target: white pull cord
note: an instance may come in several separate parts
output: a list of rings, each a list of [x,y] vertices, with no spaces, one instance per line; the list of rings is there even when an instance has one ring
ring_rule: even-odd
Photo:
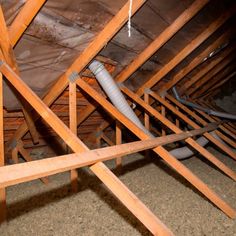
[[[129,9],[129,14],[128,12],[129,17],[128,22],[128,37],[131,37],[131,23],[132,9],[133,0],[130,0]]]

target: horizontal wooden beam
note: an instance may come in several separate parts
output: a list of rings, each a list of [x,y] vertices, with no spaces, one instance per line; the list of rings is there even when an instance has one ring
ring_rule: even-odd
[[[0,188],[6,187],[25,182],[51,175],[82,167],[91,165],[98,162],[102,162],[145,150],[154,148],[158,146],[164,145],[185,139],[189,137],[193,137],[201,134],[205,132],[211,131],[216,129],[218,125],[216,123],[212,123],[207,126],[203,128],[191,131],[183,132],[179,134],[173,134],[165,136],[142,141],[138,141],[99,149],[92,150],[80,153],[70,154],[57,157],[46,158],[46,159],[32,161],[27,163],[23,163],[5,166],[0,168]]]

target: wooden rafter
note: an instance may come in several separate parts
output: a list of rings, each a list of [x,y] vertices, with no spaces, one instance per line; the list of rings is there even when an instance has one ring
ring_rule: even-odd
[[[219,63],[223,60],[229,55],[231,54],[234,49],[234,47],[227,47],[227,48],[223,50],[224,51],[220,53],[220,55],[211,61],[209,62],[206,61],[204,64],[207,64],[202,69],[191,78],[187,81],[186,82],[183,86],[183,88],[181,88],[180,92],[182,95],[185,91],[187,93],[191,87],[192,86],[200,79],[204,76],[206,76],[208,72],[212,69]]]
[[[210,53],[218,48],[225,43],[229,41],[229,36],[231,32],[232,31],[228,31],[221,35],[212,43],[198,55],[185,67],[182,69],[176,74],[175,74],[171,80],[163,85],[159,90],[160,94],[162,94],[166,92],[178,83],[189,73],[198,66],[203,63],[204,59],[208,57]],[[181,91],[185,91],[185,90],[182,86]]]
[[[203,97],[207,97],[211,95],[212,92],[216,91],[223,85],[236,75],[236,71],[235,71],[231,73],[222,80],[220,81],[211,88],[209,89],[205,95],[203,95]]]
[[[199,89],[197,90],[192,91],[190,95],[192,99],[195,99],[200,97],[205,94],[206,91],[211,88],[216,84],[222,80],[227,76],[233,71],[235,70],[235,58],[227,58],[223,63],[213,70],[213,76],[210,76],[205,79],[206,80],[200,81],[204,86],[199,87]],[[226,60],[229,59],[229,61]]]
[[[231,217],[235,217],[235,211],[226,203],[218,196],[205,184],[186,167],[166,150],[161,146],[160,146],[152,150],[155,152],[164,160],[174,169],[186,179],[201,192],[210,200],[217,206],[226,214]],[[151,138],[139,128],[125,116],[120,112],[110,103],[102,96],[84,81],[82,79],[78,79],[76,82],[78,86],[95,100],[109,113],[113,116],[125,126],[138,137],[143,140]],[[169,120],[163,117],[158,112],[158,117],[163,123],[173,125]],[[139,100],[139,96],[135,95]],[[203,148],[200,145],[199,149]],[[204,151],[205,153],[205,148]]]
[[[214,68],[213,68],[204,76],[197,81],[187,92],[188,95],[190,96],[195,93],[201,89],[203,85],[207,83],[215,77],[220,71],[224,71],[227,66],[228,68],[228,66],[235,58],[234,52],[231,53],[233,54],[231,54],[219,63],[216,64]]]
[[[151,88],[156,84],[176,66],[192,52],[208,38],[218,29],[234,14],[235,10],[234,8],[220,16],[218,19],[213,22],[199,35],[193,40],[183,49],[172,59],[166,64],[154,75],[149,79],[138,89],[137,94],[141,96],[142,95],[143,95],[146,88]]]
[[[14,47],[25,31],[33,19],[46,1],[47,0],[27,0],[23,7],[16,17],[11,25],[10,24],[9,31],[9,36],[11,44]]]
[[[179,16],[172,24],[168,27],[141,53],[116,77],[116,81],[119,82],[124,82],[147,60],[171,38],[177,32],[190,20],[210,1],[206,0],[203,0],[201,1],[194,1],[194,3]]]

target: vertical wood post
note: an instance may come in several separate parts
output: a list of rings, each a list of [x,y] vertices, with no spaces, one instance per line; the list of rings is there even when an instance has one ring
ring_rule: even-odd
[[[77,100],[76,91],[77,91],[76,84],[75,82],[69,82],[69,126],[71,131],[77,136],[77,103],[76,98]],[[70,171],[71,185],[73,193],[78,191],[78,173],[76,169]]]
[[[5,161],[4,160],[4,142],[3,125],[3,80],[1,72],[0,75],[0,166],[3,166]],[[6,189],[4,188],[0,188],[0,223],[6,220]]]
[[[121,124],[118,122],[116,122],[116,145],[122,144],[122,135]],[[122,158],[120,157],[118,158],[116,158],[116,166],[119,170],[121,168],[122,164]]]

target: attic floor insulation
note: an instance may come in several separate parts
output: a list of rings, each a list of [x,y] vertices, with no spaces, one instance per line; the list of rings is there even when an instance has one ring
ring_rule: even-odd
[[[38,180],[14,186],[7,189],[7,195],[9,214],[8,222],[0,225],[0,236],[10,236],[14,235],[21,236],[42,235],[47,236],[68,235],[72,236],[76,235],[91,236],[95,235],[99,236],[105,235],[122,236],[151,235],[139,221],[129,213],[127,209],[120,204],[98,179],[85,169],[79,169],[79,192],[75,194],[70,193],[70,184],[68,172],[50,177],[50,182],[48,186],[44,185]],[[153,157],[145,159],[140,154],[136,154],[131,157],[123,159],[125,164],[119,176],[120,179],[171,229],[176,236],[236,236],[236,221],[228,218],[225,214],[215,207],[185,180],[177,174],[165,164],[157,158]],[[211,187],[215,191],[234,208],[236,207],[236,183],[199,157],[194,157],[182,162]],[[236,167],[234,161],[212,148],[207,149],[216,155],[221,161],[230,166],[236,172]],[[114,168],[114,162],[107,162],[109,167]]]

